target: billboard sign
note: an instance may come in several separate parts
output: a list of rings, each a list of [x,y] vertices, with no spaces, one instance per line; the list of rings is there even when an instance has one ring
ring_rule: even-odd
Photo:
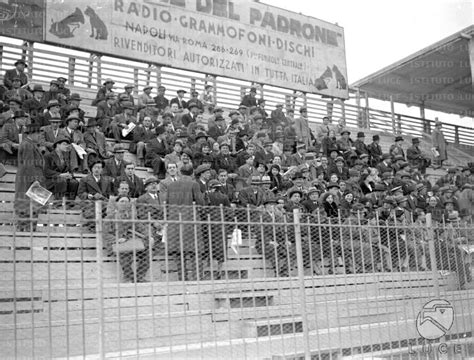
[[[47,0],[47,26],[46,41],[97,52],[220,76],[235,78],[297,90],[342,98],[348,98],[348,85],[345,59],[344,34],[341,27],[310,17],[251,1],[207,0],[113,0],[109,1],[87,0],[70,1]]]
[[[44,20],[45,0],[10,0],[6,1],[0,1],[0,35],[32,41],[43,41],[44,31]]]

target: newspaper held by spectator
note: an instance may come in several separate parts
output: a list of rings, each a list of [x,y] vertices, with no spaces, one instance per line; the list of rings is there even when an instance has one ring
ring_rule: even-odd
[[[51,192],[46,189],[42,187],[38,181],[34,181],[27,191],[26,194],[30,199],[42,205],[43,206],[48,202],[52,195],[52,192]]]
[[[122,136],[125,137],[136,127],[135,123],[131,122],[130,122],[127,127],[123,128],[122,131]]]
[[[71,144],[74,149],[81,160],[85,157],[83,156],[88,154],[87,153],[85,149],[78,145],[74,143]]]
[[[440,155],[436,147],[435,147],[431,148],[431,150],[432,154],[435,158],[440,156]]]

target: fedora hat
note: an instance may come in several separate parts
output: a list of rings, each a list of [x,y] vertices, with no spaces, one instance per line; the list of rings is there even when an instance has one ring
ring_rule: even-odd
[[[72,95],[71,93],[70,100],[82,101],[82,99],[80,95],[81,94],[75,93],[73,93]]]
[[[50,100],[47,105],[47,109],[51,109],[49,108],[56,106],[60,106],[60,103],[56,100]]]
[[[97,123],[95,119],[92,118],[88,120],[86,127],[93,127],[97,126]]]
[[[111,78],[107,78],[103,83],[104,87],[107,83],[110,83],[115,84],[115,83]]]
[[[206,164],[200,164],[195,171],[195,175],[198,176],[207,171],[211,169],[210,165]]]
[[[28,67],[27,63],[22,59],[17,60],[14,64],[14,66],[17,66],[18,64],[22,64],[26,67]]]
[[[45,92],[45,91],[42,86],[43,85],[37,84],[35,85],[34,86],[32,92]]]

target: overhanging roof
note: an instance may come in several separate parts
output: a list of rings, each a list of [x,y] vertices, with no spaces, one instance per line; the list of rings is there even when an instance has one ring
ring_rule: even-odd
[[[470,38],[474,37],[474,24],[395,63],[380,70],[352,84],[352,88],[358,88],[367,93],[371,97],[389,101],[392,96],[393,101],[412,106],[423,106],[428,109],[449,113],[454,113],[464,116],[474,116],[474,99],[472,77],[473,65],[470,60],[469,44]],[[474,47],[474,43],[470,45]]]

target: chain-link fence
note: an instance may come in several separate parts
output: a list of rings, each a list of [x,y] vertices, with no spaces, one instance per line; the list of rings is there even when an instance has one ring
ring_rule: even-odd
[[[422,214],[413,220],[398,214],[368,214],[362,211],[330,217],[323,210],[312,213],[284,212],[278,204],[270,203],[261,208],[162,206],[153,201],[134,201],[124,197],[106,202],[60,203],[34,208],[32,204],[16,205],[16,216],[10,219],[10,231],[1,232],[2,275],[0,291],[2,358],[48,358],[63,357],[207,359],[285,359],[426,358],[427,354],[463,359],[473,355],[474,293],[472,283],[471,254],[474,243],[473,226],[464,222],[436,223]]]

